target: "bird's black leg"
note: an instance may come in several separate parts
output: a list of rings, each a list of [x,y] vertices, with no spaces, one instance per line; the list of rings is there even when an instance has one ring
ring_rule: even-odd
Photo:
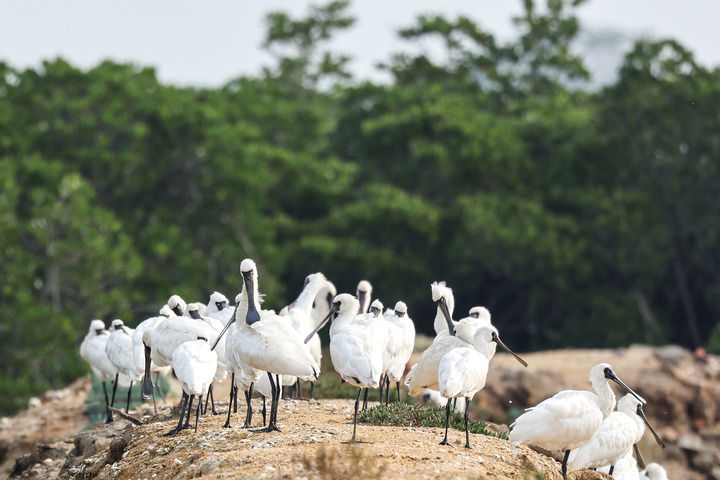
[[[367,386],[364,390],[363,402],[362,411],[365,411],[367,408],[367,401],[368,397],[369,389]]]
[[[297,399],[301,400],[303,399],[302,386],[302,382],[299,377],[296,382],[297,388]],[[277,386],[279,392],[280,387],[279,383]]]
[[[159,381],[159,379],[160,373],[158,372],[156,373],[155,382],[155,388],[157,388],[161,398],[165,399],[165,394],[162,389],[162,387]],[[153,393],[154,395],[154,390]]]
[[[313,399],[314,399],[315,381],[312,381],[311,383],[311,387],[310,398]]]
[[[400,381],[397,381],[397,400],[399,404],[400,402]]]
[[[614,471],[614,465],[611,465],[608,472],[609,475],[612,476]]]
[[[386,395],[385,402],[386,407],[389,403],[390,399],[390,395],[391,385],[390,380],[388,376],[386,376],[386,384],[385,395]]]
[[[383,402],[383,398],[385,383],[385,379],[386,377],[383,373],[380,378],[379,393],[379,403],[381,406]],[[365,406],[364,404],[363,410],[365,410]]]
[[[129,408],[131,396],[132,389],[133,383],[131,380],[130,385],[128,391],[126,406],[126,414],[129,413]]]
[[[197,433],[197,429],[198,425],[199,415],[202,403],[202,395],[200,395],[199,398],[198,404],[196,409],[196,413],[195,424],[194,432]]]
[[[263,426],[266,426],[266,398],[264,395],[262,399],[263,403],[262,411],[263,421]]]
[[[206,395],[205,402],[204,407],[203,405],[202,413],[203,415],[207,414],[207,408],[210,397],[210,393],[212,390],[212,382],[210,386],[209,386],[208,395]]]
[[[469,432],[468,428],[469,418],[470,398],[466,396],[465,401],[466,405],[465,406],[465,425],[466,443],[465,448],[471,449],[469,448],[471,448],[469,440]]]
[[[113,418],[112,413],[109,407],[110,406],[109,401],[106,384],[103,380],[102,383],[105,398],[106,408],[106,423],[110,423],[113,422]]]
[[[275,378],[274,380],[271,372],[267,372],[270,381],[271,387],[271,403],[270,416],[269,421],[267,427],[260,429],[254,431],[257,432],[262,432],[279,431],[275,423],[277,404],[279,397],[279,377],[278,380],[278,386],[276,386]]]
[[[442,442],[440,442],[440,445],[449,445],[448,440],[448,432],[450,421],[450,415],[452,399],[450,397],[447,401],[446,408],[446,419],[445,434],[444,438]]]
[[[236,387],[235,386],[234,379],[235,373],[234,375],[234,371],[231,376],[231,385],[229,402],[228,407],[228,414],[227,419],[224,425],[222,426],[225,428],[231,428],[230,420],[231,416],[233,401],[233,399]]]
[[[246,420],[242,428],[250,428],[252,417],[252,410],[251,401],[253,390],[254,383],[251,383],[249,390],[245,391],[245,395],[247,406]]]
[[[116,374],[115,381],[114,380],[112,395],[110,405],[112,408],[114,405],[114,401],[118,383],[119,375],[120,374]]]
[[[209,390],[209,395],[211,402],[211,411],[213,415],[218,415],[218,413],[216,410],[214,403],[214,400],[213,387],[211,383]],[[206,405],[206,409],[207,411],[207,407]]]
[[[562,463],[561,472],[564,480],[567,480],[567,463],[569,458],[570,452],[570,450],[566,450],[565,453],[564,458]]]
[[[351,440],[351,444],[356,442],[356,436],[357,418],[359,402],[360,396],[363,390],[361,387],[358,392],[358,395],[355,403],[354,418],[353,435]],[[367,388],[365,391],[367,392]]]
[[[276,373],[275,378],[275,390],[273,393],[274,401],[271,405],[270,420],[268,426],[271,430],[280,431],[280,430],[277,426],[277,416],[279,405],[279,401],[281,393],[281,382],[279,377]]]
[[[234,386],[233,401],[233,413],[237,413],[238,410],[237,401],[239,390],[237,386]]]
[[[182,429],[190,428],[189,419],[190,421],[190,416],[192,411],[192,407],[195,395],[190,395],[189,398],[189,402],[187,410],[187,417],[183,426]]]
[[[188,397],[184,391],[181,400],[181,408],[179,421],[177,426],[173,429],[166,433],[165,436],[171,436],[176,434],[183,428],[182,426],[185,414],[185,409]]]
[[[457,403],[457,398],[454,398],[453,401],[452,405],[452,409],[453,411],[457,411],[456,405]]]

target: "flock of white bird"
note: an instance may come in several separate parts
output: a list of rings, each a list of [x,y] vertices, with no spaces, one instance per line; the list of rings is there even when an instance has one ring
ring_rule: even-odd
[[[133,384],[142,381],[141,398],[155,402],[156,376],[173,370],[183,389],[178,425],[165,435],[172,435],[189,426],[195,398],[195,432],[200,413],[207,410],[208,398],[216,415],[211,386],[231,377],[231,390],[225,427],[230,427],[231,413],[237,411],[237,393],[243,390],[248,408],[243,428],[249,428],[252,421],[251,397],[256,390],[263,398],[263,428],[255,431],[279,431],[277,424],[278,403],[285,385],[301,396],[300,381],[312,381],[311,394],[319,374],[322,354],[318,331],[331,319],[329,348],[333,367],[346,383],[358,387],[351,442],[357,442],[357,418],[361,394],[365,392],[363,408],[367,405],[368,388],[380,388],[380,399],[388,402],[393,381],[400,401],[400,383],[415,345],[415,327],[402,300],[386,311],[378,298],[371,302],[372,287],[366,280],[358,283],[357,297],[346,293],[336,294],[335,286],[321,273],[310,273],[298,298],[279,312],[262,309],[255,261],[246,258],[240,265],[244,285],[233,306],[223,294],[213,291],[207,304],[189,303],[173,294],[156,317],[147,318],[133,330],[118,319],[112,321],[109,332],[101,320],[92,320],[79,352],[102,383],[106,401],[107,423],[112,421],[117,385],[128,386],[127,413]],[[646,401],[620,380],[609,364],[594,365],[589,378],[595,392],[564,390],[525,411],[510,427],[509,441],[515,444],[531,444],[565,453],[560,471],[565,479],[567,467],[602,469],[621,480],[668,479],[664,469],[658,464],[645,465],[636,446],[648,426],[660,446],[665,446],[645,418],[642,408]],[[468,428],[469,403],[477,392],[484,388],[491,360],[498,345],[527,367],[527,363],[504,345],[486,307],[473,307],[464,319],[453,321],[454,301],[452,290],[441,281],[431,284],[432,299],[436,303],[435,338],[406,375],[405,382],[411,395],[442,396],[446,411],[446,427],[442,445],[447,445],[452,403],[464,397],[465,447],[471,449]],[[627,394],[617,403],[609,382],[617,383]],[[269,421],[266,426],[266,397],[271,401]],[[106,380],[114,383],[109,396]]]

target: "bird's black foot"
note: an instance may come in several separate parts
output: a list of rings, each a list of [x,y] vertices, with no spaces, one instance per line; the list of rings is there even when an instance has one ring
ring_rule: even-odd
[[[472,449],[472,448],[469,443],[467,443],[464,448],[468,449]]]
[[[270,425],[268,426],[260,429],[250,430],[254,433],[266,433],[274,431],[281,432],[281,430],[275,425]]]
[[[173,436],[180,432],[182,429],[183,428],[177,427],[165,433],[163,436]]]
[[[444,439],[441,443],[440,441],[440,445],[450,445],[450,444],[447,440],[446,438],[445,441]]]
[[[341,444],[371,444],[374,442],[360,440],[356,439],[351,439],[348,441],[341,442]]]
[[[212,415],[215,415],[213,416],[220,414],[214,409],[212,409]]]
[[[223,428],[232,428],[230,423],[231,422],[227,421],[223,424]]]
[[[246,429],[251,428],[251,427],[250,423],[246,422],[241,426],[241,428]]]

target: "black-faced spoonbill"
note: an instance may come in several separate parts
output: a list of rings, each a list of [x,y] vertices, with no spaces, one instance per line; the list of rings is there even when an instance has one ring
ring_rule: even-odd
[[[359,388],[355,404],[354,424],[351,442],[356,442],[357,415],[358,411],[360,396],[364,388],[378,388],[383,368],[383,357],[384,343],[377,340],[386,334],[386,330],[371,319],[372,314],[356,315],[360,306],[358,300],[350,294],[339,294],[334,299],[332,307],[324,319],[305,340],[309,340],[337,312],[337,316],[332,322],[330,329],[330,354],[334,368],[346,382]]]
[[[198,419],[203,397],[207,393],[215,375],[217,364],[217,354],[210,349],[207,338],[199,336],[197,340],[185,342],[178,346],[172,355],[173,368],[183,390],[183,400],[181,405],[180,418],[177,426],[165,435],[176,435],[183,427],[183,417],[187,406],[189,418],[191,411],[194,396],[198,396],[198,403],[195,418],[195,432],[197,432]]]
[[[116,371],[116,384],[120,374],[127,376],[130,380],[125,411],[128,413],[133,383],[141,380],[143,375],[143,369],[144,365],[142,359],[135,359],[132,341],[134,330],[124,325],[123,321],[119,319],[114,319],[111,324],[111,331],[105,346],[105,350],[106,354]],[[114,400],[116,388],[114,386],[112,396]]]
[[[369,281],[365,280],[362,280],[358,283],[356,291],[357,299],[359,303],[358,312],[355,314],[363,314],[368,312],[371,301],[371,297],[373,288]]]
[[[561,468],[562,476],[566,478],[568,458],[571,450],[578,448],[591,439],[603,421],[615,408],[615,396],[608,381],[615,382],[641,402],[646,403],[644,399],[622,382],[607,362],[592,366],[589,379],[596,393],[574,390],[564,390],[528,409],[516,419],[510,428],[509,440],[516,445],[525,443],[534,444],[550,450],[564,450],[565,454]]]
[[[394,309],[385,313],[383,317],[387,323],[389,336],[386,351],[387,358],[384,360],[385,378],[386,404],[389,403],[390,390],[391,382],[396,382],[397,388],[397,401],[400,402],[400,381],[405,372],[405,368],[414,348],[415,334],[414,323],[407,313],[407,306],[403,301],[398,301],[395,305]]]
[[[104,321],[95,319],[91,321],[88,332],[80,346],[80,354],[89,364],[93,373],[102,382],[106,405],[106,424],[113,421],[112,411],[110,409],[110,402],[105,381],[114,381],[115,377],[115,368],[109,360],[105,351],[105,346],[110,334],[105,328]],[[129,383],[129,379],[121,374],[119,381]]]
[[[327,280],[324,274],[317,272],[307,276],[304,282],[303,289],[295,301],[289,305],[285,315],[289,320],[300,337],[304,338],[307,333],[315,328],[316,324],[312,317],[312,311],[315,300],[318,294],[327,284]],[[316,333],[306,344],[317,365],[321,365],[322,352],[320,338]],[[311,399],[314,395],[315,379],[297,379],[296,387],[299,398],[302,396],[301,384],[301,380],[309,380],[312,382],[311,387]]]
[[[450,420],[450,398],[465,398],[465,407],[464,411],[466,443],[465,448],[470,448],[468,427],[470,402],[478,391],[484,388],[489,368],[489,363],[495,353],[497,344],[517,358],[519,362],[526,366],[526,362],[509,349],[500,339],[496,328],[488,325],[483,325],[478,328],[475,334],[472,346],[451,349],[441,358],[438,368],[439,393],[448,399],[446,406],[446,417],[445,436],[441,444],[448,445],[447,438]]]
[[[225,347],[226,337],[223,337],[214,350],[217,356],[217,366],[214,381],[210,386],[202,413],[205,414],[207,409],[208,398],[211,402],[212,415],[217,415],[214,402],[213,391],[213,384],[225,382],[228,372],[228,368],[226,360]],[[202,315],[198,303],[188,304],[187,311],[189,317],[195,320],[203,321],[213,329],[214,334],[211,338],[213,342],[226,325],[216,318],[208,316]]]
[[[160,309],[158,316],[147,318],[137,325],[132,336],[132,344],[134,361],[138,364],[143,365],[146,360],[145,350],[147,348],[143,342],[143,334],[147,328],[153,327],[166,318],[174,314],[167,304]],[[165,375],[169,374],[171,370],[171,366],[159,367],[151,362],[150,367],[150,372],[156,374],[155,381],[155,385],[158,386],[159,374]],[[152,394],[154,411],[157,413],[154,388]],[[150,355],[148,352],[147,360],[150,360]],[[161,392],[163,396],[165,395]]]
[[[272,402],[268,426],[260,431],[279,431],[277,424],[277,413],[280,389],[280,375],[287,375],[316,378],[320,368],[317,364],[300,337],[287,320],[271,310],[259,310],[258,276],[255,262],[250,259],[244,259],[241,264],[241,269],[247,301],[244,318],[238,318],[238,313],[242,311],[239,304],[235,314],[218,338],[219,340],[231,324],[238,323],[232,335],[237,337],[236,348],[230,353],[226,344],[226,354],[234,354],[243,362],[253,368],[267,372],[272,390]]]
[[[571,451],[568,461],[568,466],[575,468],[597,468],[610,464],[610,474],[613,474],[613,466],[635,445],[639,442],[645,431],[645,424],[649,428],[659,445],[664,448],[664,444],[647,420],[642,409],[642,403],[632,395],[626,394],[617,403],[617,409],[605,418],[591,439],[580,447]]]

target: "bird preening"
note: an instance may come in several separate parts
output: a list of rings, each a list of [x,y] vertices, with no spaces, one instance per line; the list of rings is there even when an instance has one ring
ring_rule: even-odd
[[[455,299],[451,288],[444,282],[432,282],[429,294],[437,309],[433,322],[435,337],[407,372],[415,344],[415,324],[404,301],[398,300],[386,309],[367,280],[360,280],[354,294],[342,293],[320,272],[308,274],[297,297],[279,312],[263,308],[258,267],[252,259],[244,259],[240,266],[242,281],[233,306],[221,292],[212,291],[206,303],[186,301],[173,293],[157,314],[130,328],[120,319],[113,320],[109,331],[102,320],[92,320],[79,352],[102,383],[106,406],[106,422],[113,422],[113,407],[118,384],[129,386],[125,413],[129,411],[133,385],[141,381],[141,399],[154,401],[159,377],[173,371],[182,389],[178,422],[166,435],[175,435],[188,428],[194,411],[196,432],[201,415],[217,413],[212,386],[229,382],[230,395],[223,427],[232,428],[232,414],[238,411],[238,393],[244,393],[246,413],[241,429],[253,426],[252,396],[257,392],[263,397],[262,426],[253,433],[281,432],[280,408],[283,386],[290,386],[290,397],[302,399],[302,382],[311,381],[310,398],[314,397],[315,383],[320,375],[322,348],[319,331],[330,323],[328,348],[333,368],[342,381],[357,388],[349,443],[360,442],[357,428],[359,411],[367,409],[369,389],[379,389],[380,405],[389,405],[393,383],[400,403],[402,378],[410,394],[434,399],[445,407],[445,430],[441,445],[450,445],[448,433],[452,408],[464,413],[465,429],[464,448],[472,448],[469,426],[472,399],[485,388],[492,361],[498,346],[527,368],[527,363],[503,343],[487,307],[473,306],[466,317],[454,320]],[[527,444],[565,452],[560,471],[567,479],[567,468],[605,468],[610,471],[639,473],[638,466],[645,467],[637,445],[647,427],[662,447],[663,443],[642,411],[647,401],[622,381],[610,365],[602,362],[591,369],[589,379],[594,391],[564,390],[524,411],[510,426],[509,441],[516,445]],[[613,382],[627,394],[617,402],[609,383]],[[650,473],[661,467],[652,464],[647,466]],[[268,418],[265,401],[270,401]],[[107,381],[113,382],[109,393]]]

